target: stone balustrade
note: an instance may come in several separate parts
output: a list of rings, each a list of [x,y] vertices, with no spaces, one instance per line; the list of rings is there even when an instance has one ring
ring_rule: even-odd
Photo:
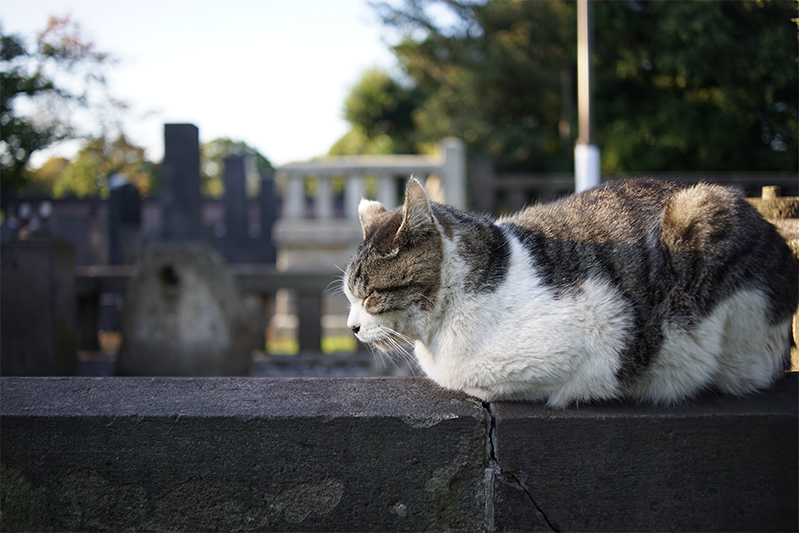
[[[357,209],[362,196],[380,201],[389,208],[397,206],[400,202],[404,185],[412,175],[426,185],[433,199],[460,208],[466,208],[466,151],[462,140],[447,137],[440,143],[438,155],[344,156],[287,164],[276,170],[276,180],[282,190],[283,197],[281,218],[276,222],[273,232],[278,249],[277,265],[280,270],[317,270],[344,266],[361,238]],[[344,180],[344,189],[337,200],[333,182],[337,177]],[[314,194],[309,194],[308,180],[314,180]],[[366,186],[368,181],[375,184],[371,187]]]

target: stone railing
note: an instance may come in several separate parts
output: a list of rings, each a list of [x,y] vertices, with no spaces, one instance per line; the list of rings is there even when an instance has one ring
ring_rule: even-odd
[[[790,374],[770,391],[741,398],[710,395],[669,409],[615,402],[556,411],[535,403],[482,403],[464,395],[441,390],[425,379],[81,378],[0,378],[0,491],[1,531],[708,531],[798,531],[798,375]]]
[[[486,157],[476,157],[472,162],[471,173],[473,179],[472,206],[478,212],[513,212],[532,202],[551,200],[575,191],[574,173],[569,172],[532,173],[528,172],[496,172],[493,161]],[[606,174],[602,176],[602,181],[635,177],[645,177],[691,183],[702,181],[730,186],[746,192],[748,195],[757,196],[763,186],[779,186],[784,196],[796,196],[798,192],[797,173],[775,172],[644,172],[640,173],[628,173]]]
[[[436,200],[461,208],[466,208],[466,154],[463,142],[455,138],[448,138],[441,141],[438,155],[345,156],[288,164],[276,170],[276,181],[282,191],[282,213],[273,230],[278,252],[277,264],[280,270],[298,270],[343,267],[361,238],[357,212],[358,203],[362,197],[372,197],[390,208],[399,205],[403,188],[411,174],[427,185]],[[338,208],[333,185],[335,178],[344,178],[343,203]],[[371,195],[367,192],[366,183],[368,178],[377,182]],[[309,197],[307,183],[309,179],[315,180],[315,193]],[[427,179],[436,175],[436,181]]]
[[[229,266],[243,293],[260,301],[260,305],[251,308],[255,316],[251,317],[262,335],[269,320],[270,301],[274,301],[275,295],[280,289],[289,289],[295,292],[298,320],[297,334],[300,352],[321,352],[323,301],[323,294],[336,283],[336,277],[327,271],[304,272],[300,273],[278,272],[273,266],[254,264],[233,264]],[[91,267],[82,267],[77,269],[75,277],[75,291],[78,302],[78,349],[96,350],[100,300],[102,293],[118,292],[125,295],[131,276],[132,267],[124,265],[116,266],[99,265]],[[267,339],[262,337],[259,344],[263,347]]]

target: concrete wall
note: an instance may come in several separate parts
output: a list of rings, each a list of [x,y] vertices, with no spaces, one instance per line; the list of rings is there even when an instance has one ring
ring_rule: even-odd
[[[684,406],[668,409],[613,403],[555,411],[536,404],[484,403],[440,389],[425,379],[71,378],[2,378],[0,417],[2,477],[2,531],[141,531],[622,531],[627,530],[798,531],[798,378],[792,373],[771,391],[745,398],[707,396]]]

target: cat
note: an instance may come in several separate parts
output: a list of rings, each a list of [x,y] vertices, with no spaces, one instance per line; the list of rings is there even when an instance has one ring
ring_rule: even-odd
[[[343,290],[351,305],[347,323],[359,340],[386,352],[413,341],[416,360],[426,375],[444,388],[463,391],[484,401],[513,400],[546,401],[549,406],[562,407],[582,402],[624,399],[671,405],[681,403],[709,388],[740,395],[768,387],[788,368],[792,343],[791,321],[798,304],[798,264],[783,237],[734,189],[710,184],[687,185],[652,179],[617,180],[550,203],[531,206],[510,217],[496,220],[430,201],[421,185],[412,178],[408,183],[403,206],[389,210],[376,201],[362,200],[357,210],[364,238],[343,275]]]

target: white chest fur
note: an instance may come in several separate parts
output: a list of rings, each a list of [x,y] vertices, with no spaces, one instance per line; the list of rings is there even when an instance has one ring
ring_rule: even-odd
[[[487,401],[499,399],[548,399],[552,405],[563,405],[579,399],[612,397],[619,393],[615,376],[619,363],[619,354],[630,322],[625,303],[611,286],[603,282],[588,280],[576,293],[557,298],[540,283],[529,257],[519,242],[512,238],[510,268],[503,283],[496,291],[483,294],[467,294],[452,284],[441,289],[440,299],[445,305],[440,322],[432,324],[429,333],[415,345],[415,354],[427,375],[444,387],[466,391]],[[443,274],[453,280],[463,279],[455,249],[447,251]]]

